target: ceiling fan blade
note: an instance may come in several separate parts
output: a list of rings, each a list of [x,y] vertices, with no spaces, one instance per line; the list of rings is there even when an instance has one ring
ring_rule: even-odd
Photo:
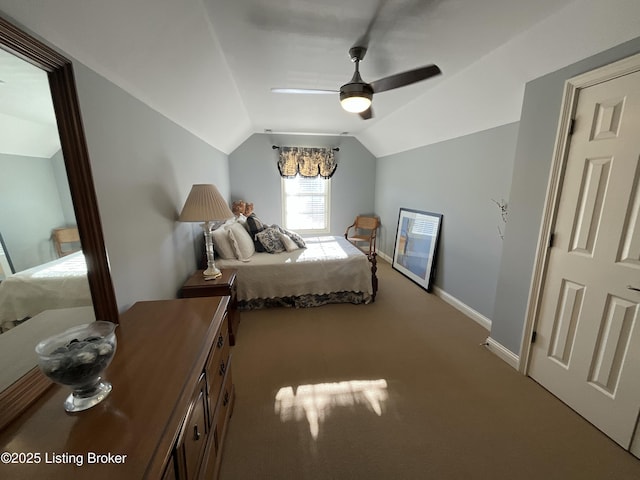
[[[359,115],[362,119],[367,120],[372,118],[373,116],[373,112],[372,107],[369,107],[368,109],[364,111],[359,113]]]
[[[372,31],[385,4],[388,0],[378,0],[378,1],[372,16],[366,28],[365,32],[361,35],[353,46],[356,47],[360,46],[361,47],[368,48],[370,41]]]
[[[378,93],[401,87],[415,83],[440,74],[441,70],[435,64],[426,66],[400,73],[383,78],[370,83],[374,93]]]
[[[297,88],[271,88],[271,92],[274,93],[297,94],[333,94],[340,93],[336,90],[312,89]]]

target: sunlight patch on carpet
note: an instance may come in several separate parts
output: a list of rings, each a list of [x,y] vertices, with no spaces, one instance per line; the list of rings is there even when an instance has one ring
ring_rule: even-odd
[[[306,417],[309,424],[310,432],[314,440],[318,438],[320,424],[326,420],[334,408],[364,405],[378,416],[382,416],[382,407],[388,398],[387,383],[383,378],[378,380],[357,380],[307,385],[302,385],[297,387],[289,386],[281,388],[276,394],[274,407],[275,413],[279,415],[282,422],[294,420],[298,421]]]

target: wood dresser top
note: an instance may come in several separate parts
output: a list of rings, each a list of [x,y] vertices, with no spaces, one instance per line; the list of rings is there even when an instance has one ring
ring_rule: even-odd
[[[169,458],[195,386],[227,307],[228,297],[204,297],[173,300],[140,302],[120,316],[120,324],[116,330],[117,351],[103,378],[112,383],[113,389],[109,396],[97,406],[83,412],[69,414],[64,411],[63,402],[71,389],[55,385],[21,416],[0,433],[0,451],[21,454],[40,454],[39,464],[0,463],[0,478],[21,479],[45,478],[50,479],[88,478],[95,479],[160,479],[164,465]],[[111,463],[89,463],[93,460],[111,461]],[[113,457],[93,457],[91,453]]]

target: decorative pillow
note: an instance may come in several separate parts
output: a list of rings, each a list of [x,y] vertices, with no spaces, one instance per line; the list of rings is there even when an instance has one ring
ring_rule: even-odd
[[[248,216],[244,225],[254,242],[254,247],[257,252],[264,252],[265,250],[261,242],[257,239],[256,235],[261,232],[265,230],[266,226],[262,223],[254,213]]]
[[[249,234],[241,223],[237,222],[226,227],[228,232],[229,239],[236,258],[242,261],[248,261],[249,259],[255,252],[254,242]]]
[[[235,253],[231,244],[227,230],[228,226],[223,225],[213,231],[211,235],[214,246],[215,251],[217,255],[221,258],[226,259],[236,259]]]
[[[279,236],[282,243],[283,244],[286,251],[289,252],[296,250],[300,248],[292,238],[285,234],[281,232],[279,232]]]
[[[236,217],[236,222],[242,225],[245,229],[246,231],[246,227],[244,227],[246,223],[247,219],[247,217],[241,214]]]
[[[264,248],[264,251],[271,253],[279,253],[285,251],[285,247],[280,239],[280,233],[277,228],[269,227],[256,234],[257,238]]]
[[[306,248],[306,243],[302,237],[298,234],[295,232],[286,229],[281,227],[278,227],[280,232],[289,237],[294,241],[299,248]]]

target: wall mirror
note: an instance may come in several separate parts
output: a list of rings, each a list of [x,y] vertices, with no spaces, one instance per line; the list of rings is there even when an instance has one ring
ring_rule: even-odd
[[[23,82],[15,91],[28,92],[25,98],[17,101],[11,94],[3,102],[0,89],[0,127],[6,122],[21,122],[25,114],[17,114],[17,109],[28,110],[34,124],[42,127],[24,138],[15,133],[0,146],[0,165],[24,170],[21,175],[28,180],[24,186],[13,180],[10,185],[0,185],[1,196],[11,194],[11,199],[3,198],[3,208],[0,217],[3,257],[12,261],[5,261],[0,286],[7,285],[12,276],[51,263],[58,265],[68,258],[55,250],[52,238],[53,230],[58,226],[78,231],[80,252],[67,256],[76,259],[87,269],[83,279],[89,298],[82,299],[70,309],[84,310],[88,317],[117,322],[118,313],[100,221],[71,62],[44,44],[22,31],[0,16],[0,88],[10,92],[16,82]],[[0,429],[17,416],[42,394],[51,384],[35,365],[7,385],[0,384]],[[2,319],[8,334],[14,335],[38,317],[27,314],[14,320]],[[18,157],[47,160],[47,169],[37,168],[34,162],[18,162]],[[53,184],[46,185],[40,176],[49,176]],[[54,307],[43,312],[62,312],[67,310]],[[57,124],[51,135],[47,122]],[[51,195],[58,201],[48,201],[46,195]],[[47,108],[53,121],[47,120]],[[56,203],[56,209],[51,208],[51,203]],[[14,359],[3,359],[9,363]],[[48,101],[50,106],[42,107]],[[32,150],[19,150],[28,147]]]

